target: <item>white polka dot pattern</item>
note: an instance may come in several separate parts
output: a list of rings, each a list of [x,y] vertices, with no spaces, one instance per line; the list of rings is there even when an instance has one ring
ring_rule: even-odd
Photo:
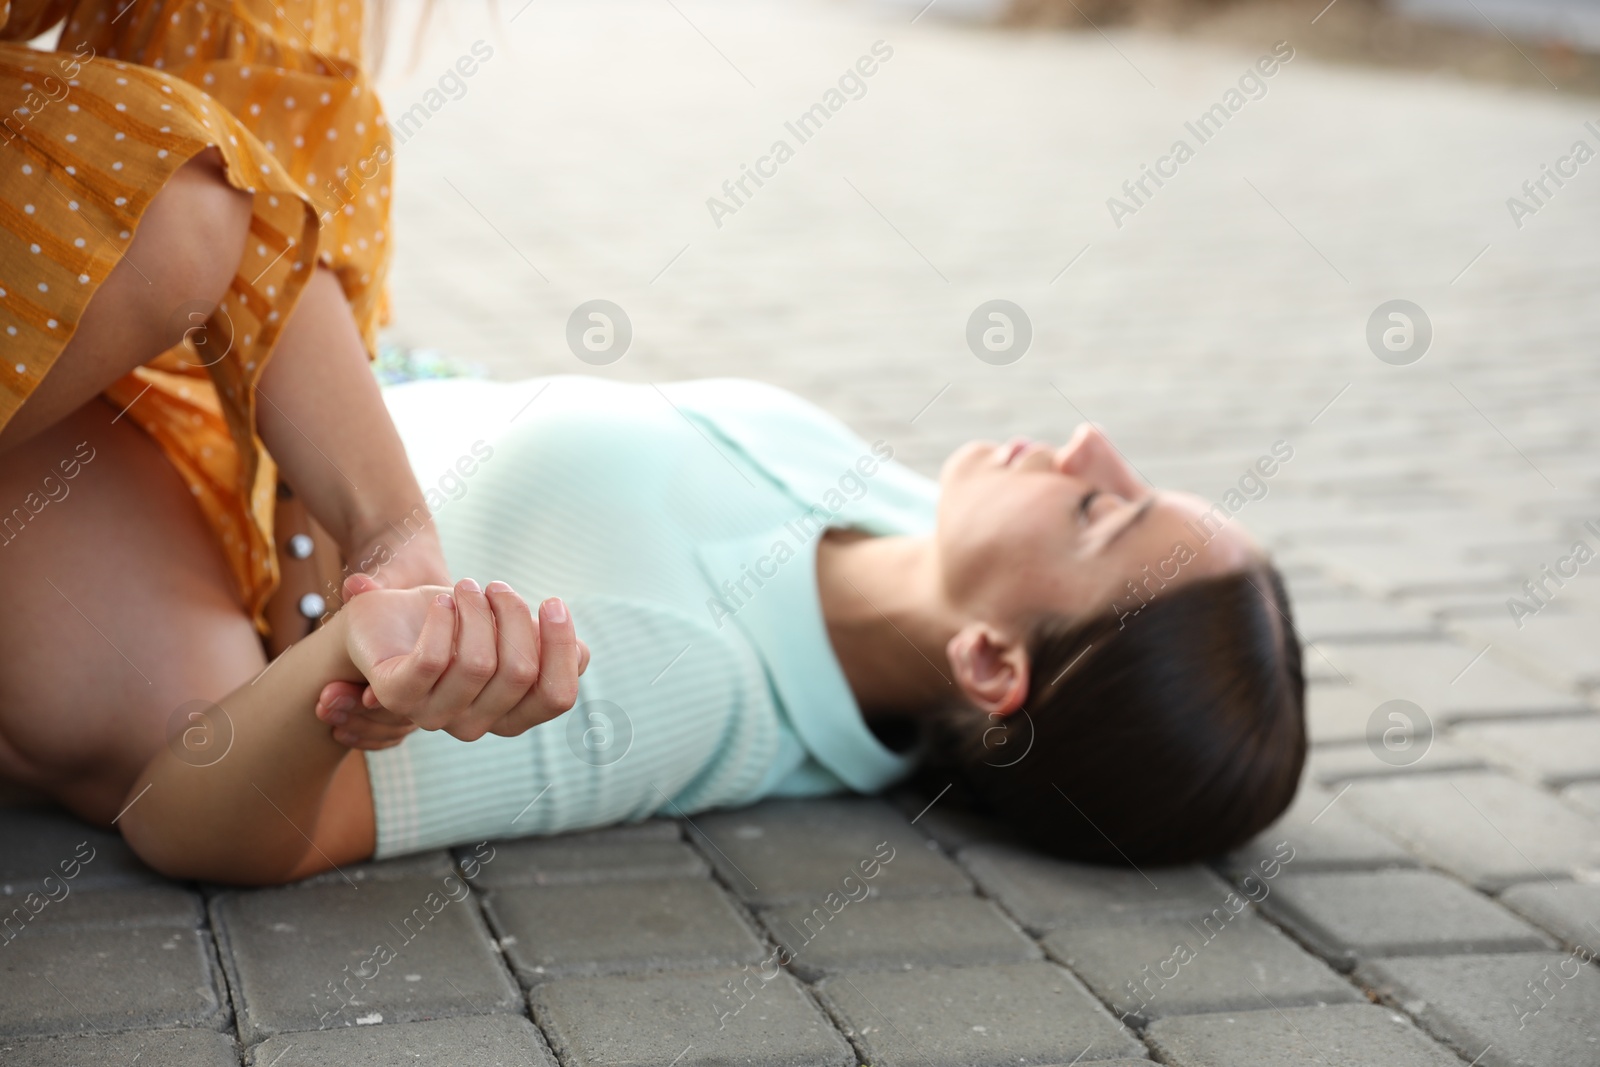
[[[257,617],[277,581],[272,529],[277,471],[255,436],[255,384],[309,273],[319,261],[336,271],[370,353],[387,315],[389,145],[388,128],[361,64],[362,5],[341,0],[237,0],[225,5],[197,0],[0,0],[0,233],[0,322],[8,358],[0,366],[0,425],[4,425],[51,368],[100,282],[121,264],[146,207],[176,169],[209,146],[221,152],[231,184],[255,195],[250,242],[225,301],[205,324],[206,339],[225,338],[227,355],[202,359],[186,341],[119,381],[104,395],[155,439],[193,492],[216,533],[244,530],[224,547],[244,603]],[[66,20],[56,52],[40,52],[22,45]]]

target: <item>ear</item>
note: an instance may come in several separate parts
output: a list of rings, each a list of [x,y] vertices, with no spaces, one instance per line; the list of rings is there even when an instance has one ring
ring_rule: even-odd
[[[1022,706],[1027,696],[1030,674],[1029,654],[1021,641],[1003,634],[987,624],[975,622],[965,626],[948,642],[946,651],[957,683],[970,701],[983,712],[1003,716],[1010,715]]]

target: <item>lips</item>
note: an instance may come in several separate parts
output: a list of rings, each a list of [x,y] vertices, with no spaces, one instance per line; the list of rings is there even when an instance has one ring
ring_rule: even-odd
[[[1022,438],[1015,438],[1002,446],[1001,457],[1001,466],[1009,466],[1033,445],[1032,441]]]

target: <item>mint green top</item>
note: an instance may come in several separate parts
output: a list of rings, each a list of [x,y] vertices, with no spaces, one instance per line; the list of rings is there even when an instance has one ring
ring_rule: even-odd
[[[457,380],[414,382],[385,390],[386,399],[434,513],[453,576],[506,581],[530,601],[562,595],[593,655],[574,710],[515,738],[490,736],[465,744],[441,732],[415,732],[396,748],[367,754],[376,814],[378,857],[498,837],[551,833],[750,803],[765,797],[878,791],[908,773],[914,757],[889,750],[868,730],[832,650],[816,594],[815,551],[823,528],[851,527],[882,535],[932,532],[936,485],[893,460],[887,443],[868,444],[821,410],[777,388],[741,380],[711,380],[656,386],[563,375],[515,383]]]

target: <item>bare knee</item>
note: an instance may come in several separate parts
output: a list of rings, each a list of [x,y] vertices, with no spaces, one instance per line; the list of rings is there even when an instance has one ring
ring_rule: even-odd
[[[160,332],[168,347],[179,342],[187,330],[205,320],[228,291],[243,256],[253,209],[251,194],[236,189],[227,182],[220,153],[209,148],[177,169],[149,206],[127,255],[147,274],[157,297],[148,307],[151,326]]]

